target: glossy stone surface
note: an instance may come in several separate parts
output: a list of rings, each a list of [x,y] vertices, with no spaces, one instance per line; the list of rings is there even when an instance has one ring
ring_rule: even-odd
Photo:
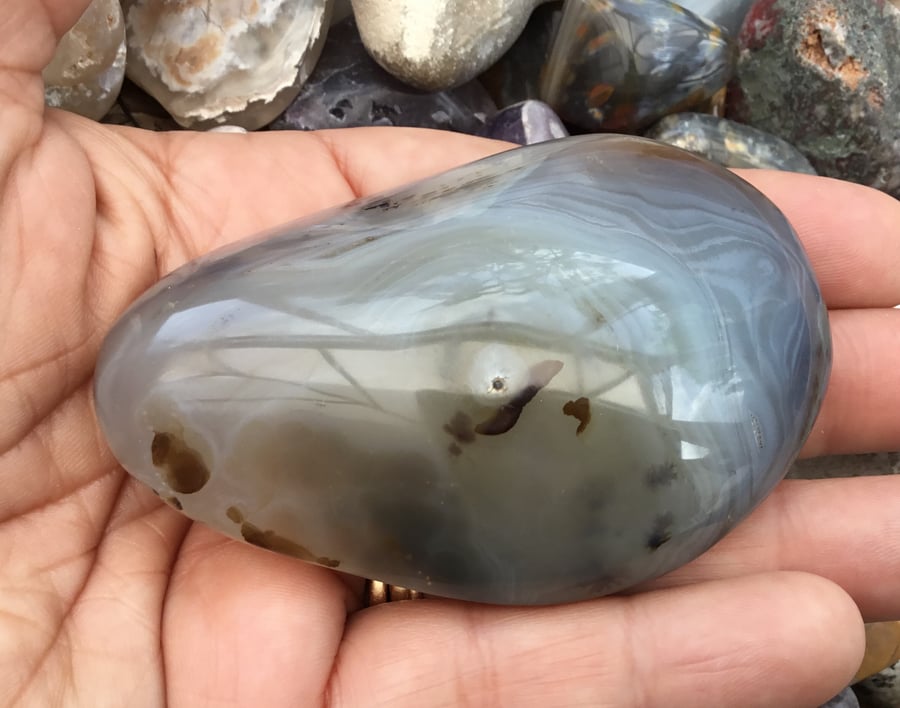
[[[500,111],[489,120],[481,134],[489,138],[508,141],[521,145],[528,145],[566,137],[570,134],[560,119],[547,104],[536,100],[528,100],[507,107]]]
[[[749,10],[755,0],[679,0],[678,4],[687,10],[711,23],[720,27],[732,36],[736,37]]]
[[[811,174],[817,174],[809,162],[798,150],[785,141],[761,130],[726,119],[706,114],[690,113],[681,113],[666,116],[643,135],[686,150],[728,167],[773,169]]]
[[[332,0],[257,0],[253,2],[173,2],[169,0],[124,0],[129,58],[127,66],[128,77],[160,102],[181,126],[195,128],[206,128],[224,124],[240,125],[251,130],[265,126],[283,111],[299,91],[318,59],[329,25]]]
[[[362,43],[354,19],[350,16],[330,29],[318,64],[294,101],[271,125],[271,129],[313,130],[365,126],[403,126],[451,130],[473,134],[482,130],[488,117],[496,113],[496,106],[484,88],[474,80],[450,90],[438,92],[424,92],[405,84],[380,67],[369,55]]]
[[[585,130],[613,130],[619,132],[634,132],[644,129],[667,114],[686,111],[717,112],[724,100],[725,87],[734,69],[735,48],[728,36],[719,28],[664,0],[568,0],[541,81],[540,97],[554,108],[565,121]]]
[[[584,136],[524,147],[285,227],[274,235],[207,256],[169,275],[138,300],[107,336],[95,376],[96,405],[102,429],[121,464],[182,512],[239,539],[340,570],[436,595],[496,603],[556,603],[616,592],[684,564],[709,547],[753,508],[782,477],[811,427],[826,385],[831,357],[826,312],[805,255],[783,215],[759,193],[723,168],[657,142],[621,136]]]
[[[429,91],[440,91],[455,87],[473,79],[502,56],[518,37],[534,8],[544,0],[398,0],[352,0],[353,9],[365,46],[378,63],[392,74],[412,86]]]
[[[74,26],[61,39],[51,62],[43,71],[45,90],[45,104],[73,112],[95,120],[102,118],[112,107],[121,89],[125,73],[126,53],[125,31],[121,7],[118,0],[93,0]]]

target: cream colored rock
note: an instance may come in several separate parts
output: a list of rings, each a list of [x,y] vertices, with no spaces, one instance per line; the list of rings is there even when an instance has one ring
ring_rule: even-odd
[[[332,0],[218,0],[212,3],[198,0],[124,0],[129,56],[127,75],[161,103],[182,126],[196,128],[207,128],[225,124],[236,125],[252,130],[270,123],[296,96],[318,59],[330,19]]]
[[[499,59],[519,36],[533,10],[547,0],[480,0],[476,3],[465,0],[352,0],[353,9],[361,36],[366,47],[375,60],[388,71],[407,83],[425,90],[437,91],[455,87],[475,77]]]
[[[121,88],[125,73],[126,47],[122,10],[118,0],[94,0],[71,30],[64,35],[51,62],[43,72],[45,87],[45,102],[49,106],[74,112],[96,120],[102,118],[114,104]]]

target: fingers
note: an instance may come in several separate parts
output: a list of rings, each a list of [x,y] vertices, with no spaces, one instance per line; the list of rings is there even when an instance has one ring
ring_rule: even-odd
[[[839,588],[825,580],[805,574],[779,573],[706,583],[692,587],[550,608],[499,608],[436,600],[389,603],[356,614],[348,625],[331,684],[331,706],[379,706],[466,705],[542,707],[579,705],[654,708],[710,706],[811,706],[823,703],[847,685],[861,659],[864,641],[861,621],[853,603]]]
[[[830,313],[833,348],[833,368],[822,409],[803,450],[804,457],[828,454],[843,454],[900,450],[900,370],[897,366],[897,353],[900,349],[900,310],[895,309],[837,310]]]
[[[900,268],[895,267],[900,260],[900,201],[874,189],[832,179],[783,172],[748,170],[737,170],[740,176],[753,184],[777,204],[797,231],[812,262],[829,308],[856,308],[891,307],[900,304]]]
[[[763,572],[783,570],[803,571],[824,577],[841,586],[853,599],[868,622],[900,618],[900,476],[818,480],[790,480],[783,483],[758,509],[712,549],[695,561],[646,586],[656,589]]]
[[[168,704],[175,706],[225,705],[238,706],[322,706],[322,695],[340,643],[347,611],[357,603],[337,573],[226,539],[217,533],[194,525],[181,548],[169,582],[162,620],[162,652]]]

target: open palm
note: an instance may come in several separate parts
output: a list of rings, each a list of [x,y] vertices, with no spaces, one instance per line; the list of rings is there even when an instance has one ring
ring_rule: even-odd
[[[87,2],[5,0],[0,34],[0,704],[114,706],[588,705],[592,706],[815,705],[838,691],[855,671],[862,647],[861,618],[900,617],[900,477],[785,483],[750,519],[705,556],[640,594],[552,608],[497,608],[440,600],[394,603],[362,610],[362,581],[235,542],[183,518],[122,472],[99,434],[92,409],[91,377],[101,339],[125,306],[163,274],[215,246],[326,207],[504,149],[506,145],[450,134],[392,129],[306,134],[156,134],[104,126],[44,108],[40,72],[60,37]],[[779,203],[803,236],[832,309],[836,364],[826,404],[806,449],[810,455],[900,448],[900,373],[892,360],[900,344],[900,270],[900,206],[885,195],[834,181],[770,173],[745,174]]]

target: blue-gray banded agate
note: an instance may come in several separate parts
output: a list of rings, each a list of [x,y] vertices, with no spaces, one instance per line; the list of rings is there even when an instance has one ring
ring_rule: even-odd
[[[442,596],[495,603],[540,604],[579,600],[622,590],[687,563],[712,545],[768,494],[799,451],[820,406],[831,362],[826,310],[806,256],[785,217],[759,192],[727,171],[686,152],[640,138],[586,135],[517,149],[283,228],[273,235],[202,258],[169,275],[139,299],[114,327],[105,343],[96,373],[96,405],[103,431],[123,467],[188,516],[251,543],[333,568]]]

